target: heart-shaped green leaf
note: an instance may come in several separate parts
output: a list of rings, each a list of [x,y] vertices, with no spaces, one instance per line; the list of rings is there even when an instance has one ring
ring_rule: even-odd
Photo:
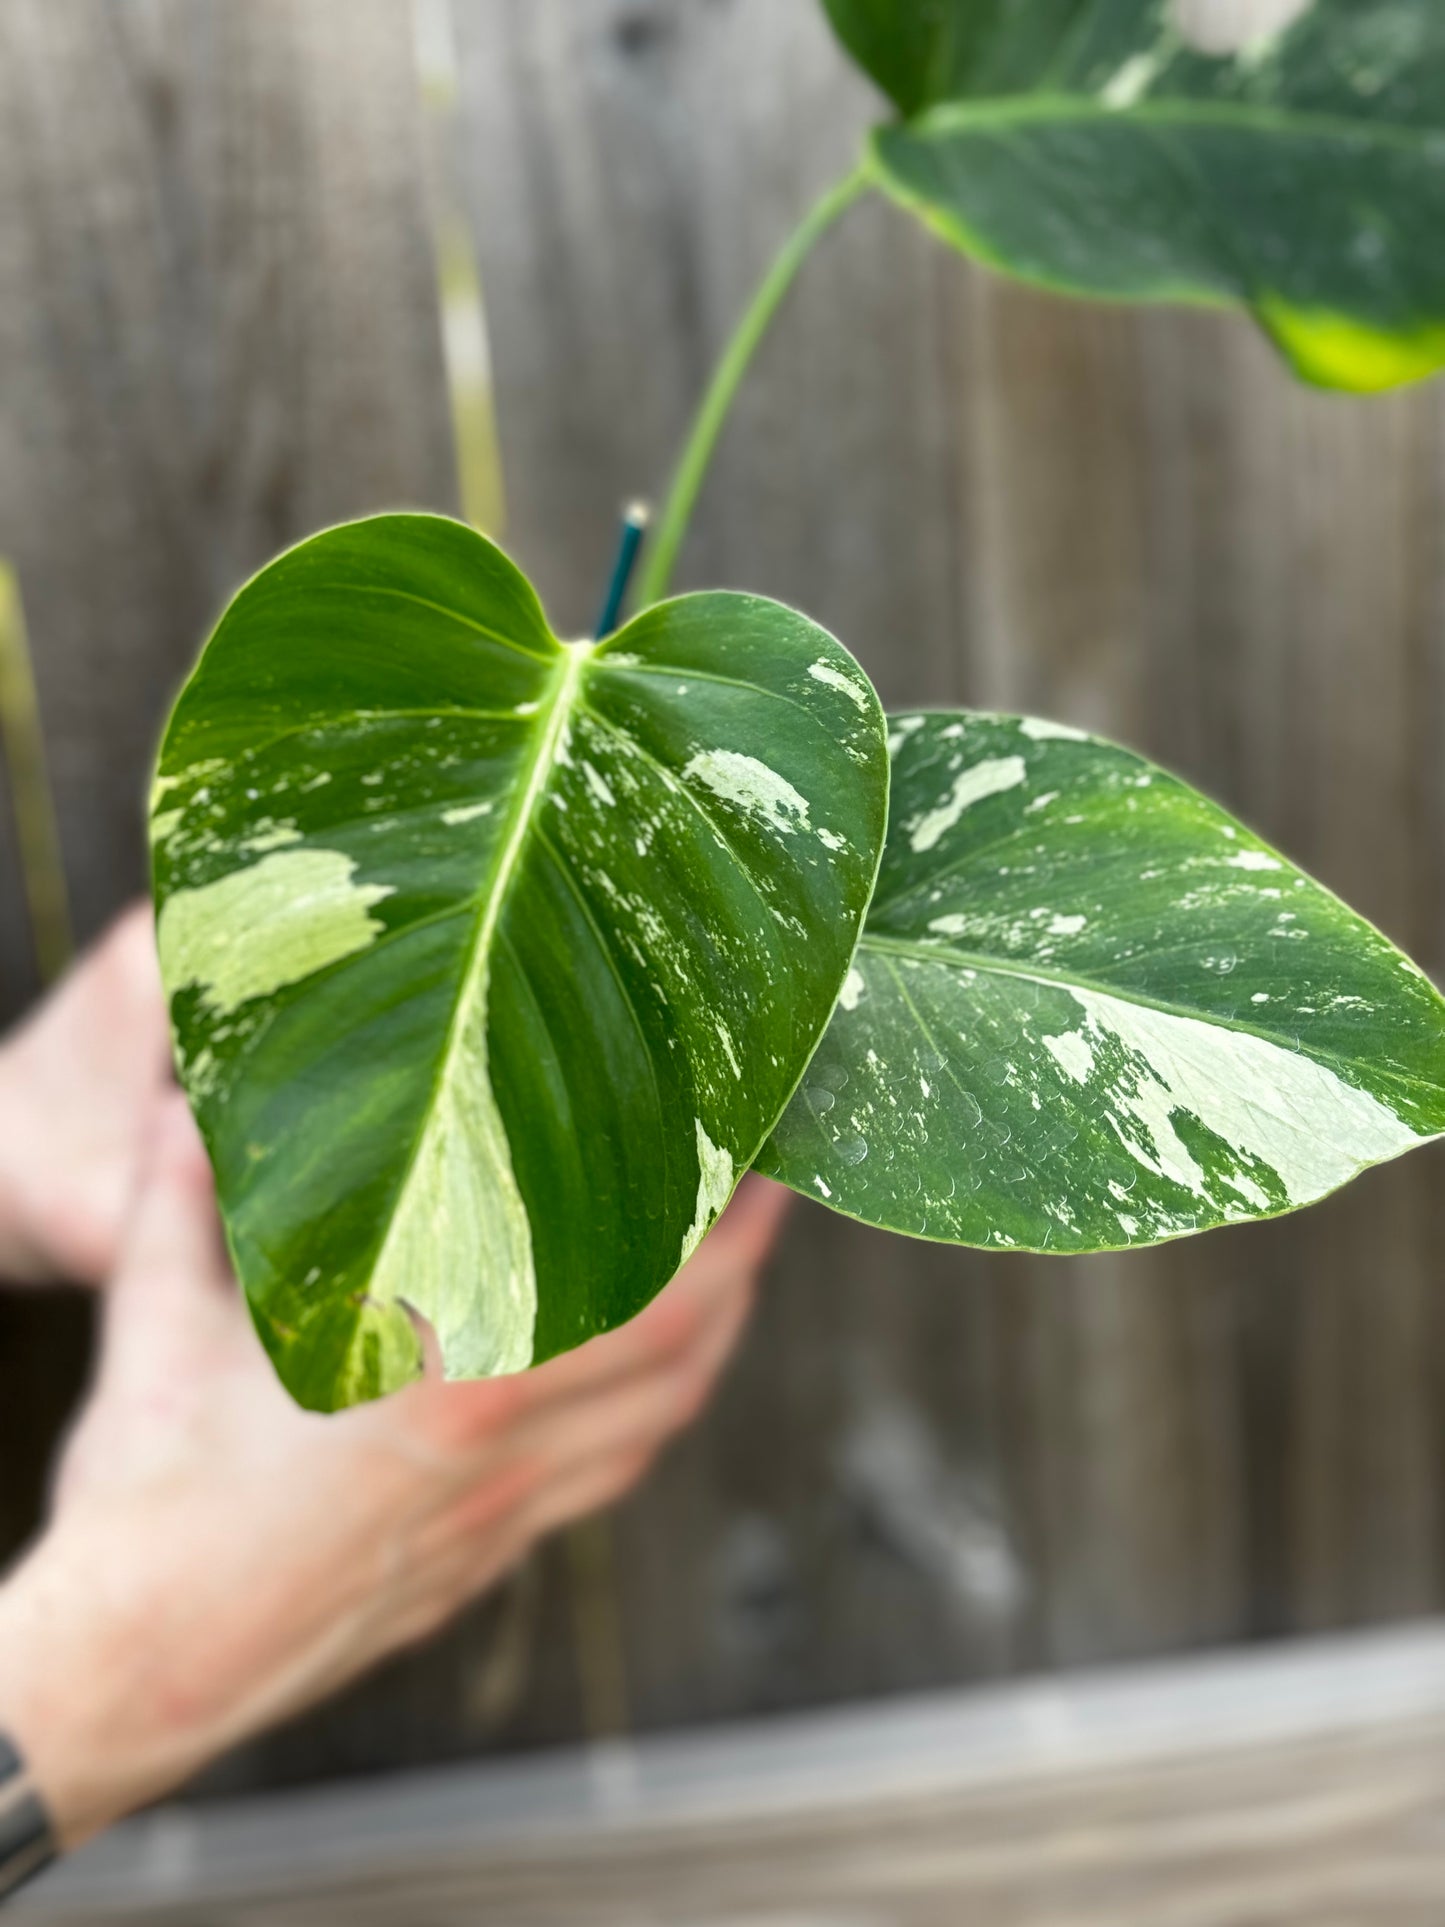
[[[422,1357],[408,1305],[435,1327],[451,1376],[482,1376],[525,1367],[631,1318],[666,1282],[709,1227],[786,1102],[834,1008],[876,874],[887,806],[884,721],[866,676],[832,638],[792,611],[753,596],[703,594],[656,606],[600,647],[555,640],[526,577],[475,531],[439,517],[393,515],[334,529],[283,555],[231,602],[175,710],[162,748],[151,817],[160,947],[182,1077],[211,1153],[233,1253],[262,1335],[294,1396],[322,1410],[382,1394],[417,1374]]]
[[[1381,935],[1196,791],[1129,752],[1054,724],[962,712],[896,719],[892,820],[875,902],[833,1023],[761,1161],[762,1168],[846,1213],[897,1231],[980,1246],[1076,1253],[1145,1244],[1302,1206],[1445,1129],[1445,1005],[1425,976]]]
[[[1310,0],[1281,26],[1226,54],[1190,42],[1181,25],[1203,10],[1176,0],[825,0],[841,40],[899,106],[907,122],[878,130],[872,146],[881,183],[950,241],[1011,274],[1063,291],[1121,299],[1240,303],[1251,308],[1302,377],[1322,385],[1369,392],[1423,376],[1445,364],[1445,134],[1445,8],[1436,0]]]

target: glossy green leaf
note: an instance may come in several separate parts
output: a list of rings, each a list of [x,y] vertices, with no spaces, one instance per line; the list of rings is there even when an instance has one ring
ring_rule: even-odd
[[[500,551],[467,527],[435,516],[386,516],[332,530],[287,553],[244,588],[228,608],[176,707],[161,752],[151,823],[161,952],[183,1080],[211,1153],[233,1253],[263,1338],[297,1399],[326,1409],[382,1394],[416,1375],[421,1356],[409,1305],[436,1328],[451,1376],[480,1376],[523,1368],[630,1318],[669,1279],[712,1222],[784,1106],[835,1004],[876,874],[887,801],[884,723],[871,687],[847,652],[799,614],[753,596],[703,594],[656,606],[600,647],[556,641],[528,582]]]
[[[1021,9],[1015,0],[823,0],[835,32],[851,56],[909,120],[939,102],[968,94],[1031,89],[1048,65],[1050,53],[1082,10],[1077,0],[1032,0]]]
[[[1305,380],[1365,392],[1426,376],[1445,362],[1445,27],[1440,0],[1312,0],[1279,27],[1226,54],[1187,40],[1181,22],[1204,13],[1169,0],[826,0],[839,37],[903,111],[907,124],[879,128],[872,145],[880,182],[950,241],[999,268],[1049,288],[1115,299],[1242,304],[1250,308]]]
[[[856,1218],[915,1235],[981,1246],[1076,1252],[1140,1245],[1309,1204],[1371,1166],[1445,1131],[1445,1004],[1425,976],[1381,935],[1198,792],[1127,751],[1054,724],[963,712],[896,719],[892,820],[875,902],[833,1023],[761,1161],[764,1169]]]

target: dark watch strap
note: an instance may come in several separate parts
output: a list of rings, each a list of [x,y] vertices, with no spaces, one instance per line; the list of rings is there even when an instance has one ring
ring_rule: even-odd
[[[13,1743],[0,1734],[0,1900],[12,1893],[55,1859],[57,1848],[48,1812],[32,1782],[29,1771]]]

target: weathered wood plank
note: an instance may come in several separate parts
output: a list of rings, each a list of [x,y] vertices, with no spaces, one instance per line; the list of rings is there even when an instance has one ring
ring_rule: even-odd
[[[70,877],[87,929],[142,885],[141,786],[163,709],[224,595],[280,545],[325,522],[391,502],[450,503],[453,487],[432,279],[417,179],[415,101],[406,10],[386,0],[296,8],[271,0],[234,7],[139,0],[103,7],[16,0],[0,21],[0,331],[0,531],[25,587]]]
[[[452,468],[428,244],[420,209],[407,11],[390,0],[248,0],[236,6],[177,0],[15,0],[0,10],[0,551],[20,570],[70,881],[82,932],[92,931],[144,883],[143,798],[150,757],[169,699],[226,592],[279,546],[324,522],[388,503],[451,504]],[[0,1560],[35,1526],[45,1461],[84,1376],[84,1307],[43,1295],[0,1303]],[[14,1015],[35,984],[13,845],[0,841],[0,1020]]]
[[[718,1411],[621,1520],[635,1713],[648,1723],[1416,1610],[1441,1592],[1437,1158],[1423,1157],[1298,1222],[1135,1258],[1066,1266],[930,1252],[801,1212],[742,1369]],[[747,583],[801,603],[855,646],[891,702],[961,700],[1045,709],[1135,741],[1215,789],[1426,957],[1440,962],[1441,796],[1431,732],[1440,719],[1440,399],[1428,389],[1376,405],[1298,391],[1247,325],[1227,318],[1121,312],[1053,302],[969,271],[885,207],[865,205],[826,241],[762,355],[723,447],[684,560],[685,581]],[[700,379],[789,223],[847,158],[872,108],[807,1],[459,0],[470,187],[489,296],[517,544],[569,621],[590,614],[617,499],[662,480]]]
[[[570,1753],[187,1813],[163,1812],[98,1845],[35,1890],[16,1915],[55,1927],[144,1921],[151,1927],[248,1927],[252,1921],[312,1927],[342,1919],[369,1927],[502,1921],[513,1927],[619,1926],[720,1927],[787,1920],[833,1926],[946,1927],[975,1920],[1029,1927],[1304,1927],[1436,1922],[1445,1906],[1445,1843],[1438,1820],[1445,1779],[1445,1644],[1437,1627],[1409,1633],[911,1702],[651,1742],[602,1757]]]
[[[1445,1212],[1433,1153],[1297,1220],[1126,1260],[1049,1265],[900,1244],[800,1208],[742,1364],[718,1407],[617,1522],[632,1717],[648,1727],[1418,1611],[1445,1595],[1445,1348],[1437,1270]],[[858,650],[890,703],[964,701],[1038,707],[1126,737],[1206,783],[1438,968],[1445,963],[1445,535],[1445,390],[1356,404],[1298,391],[1242,322],[1058,304],[976,274],[885,205],[865,203],[828,239],[760,357],[703,502],[683,578],[759,588],[804,605]],[[141,881],[138,793],[165,702],[223,592],[280,543],[337,516],[406,501],[448,505],[453,487],[405,1],[13,0],[0,13],[0,545],[23,575],[80,924],[89,930]],[[453,0],[462,75],[457,145],[489,310],[515,547],[568,629],[592,619],[622,499],[662,483],[704,375],[778,241],[853,150],[874,106],[805,0]],[[531,1639],[503,1678],[489,1665],[500,1606],[225,1771],[230,1786],[451,1756],[498,1730],[515,1742],[562,1738],[578,1721],[565,1586],[546,1559],[524,1621]],[[28,1457],[74,1382],[69,1363],[35,1367],[43,1419],[8,1408],[4,1442]],[[0,846],[0,989],[14,1009],[25,965],[12,863]],[[35,1467],[7,1525],[34,1508]]]

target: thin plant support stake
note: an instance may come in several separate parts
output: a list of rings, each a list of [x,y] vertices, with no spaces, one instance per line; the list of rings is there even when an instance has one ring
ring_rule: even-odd
[[[612,634],[618,625],[650,519],[650,510],[647,504],[636,501],[625,510],[615,563],[595,630],[595,640],[602,641]]]
[[[48,984],[60,975],[73,955],[73,938],[65,872],[18,577],[10,563],[0,559],[0,735],[8,767],[21,870],[31,924],[33,946],[41,981]]]
[[[451,0],[414,0],[413,18],[417,69],[423,113],[424,168],[434,247],[441,332],[462,514],[476,528],[499,541],[505,533],[507,508],[485,307],[476,249],[463,206],[455,148],[458,68]]]

